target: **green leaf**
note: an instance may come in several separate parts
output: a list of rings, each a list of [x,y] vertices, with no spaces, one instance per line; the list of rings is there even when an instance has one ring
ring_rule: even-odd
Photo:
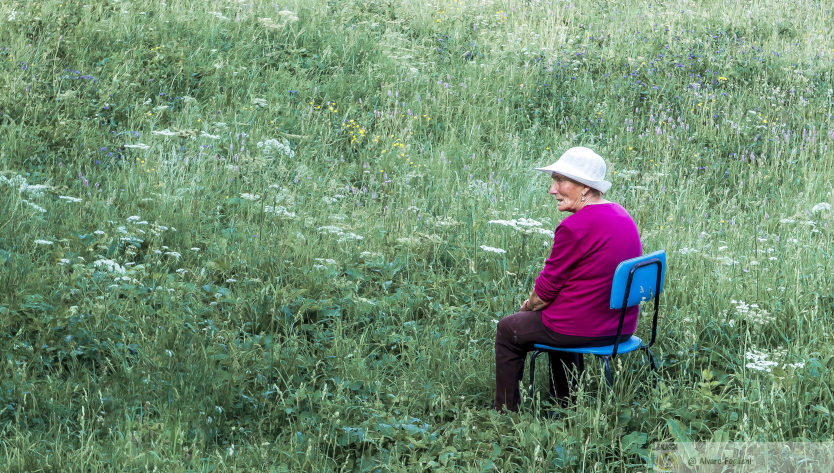
[[[637,450],[644,446],[648,438],[648,434],[641,432],[632,432],[621,439],[622,448],[624,452],[631,453],[636,453]]]
[[[679,442],[693,442],[686,433],[684,428],[676,419],[668,418],[666,422],[670,433],[675,440]]]

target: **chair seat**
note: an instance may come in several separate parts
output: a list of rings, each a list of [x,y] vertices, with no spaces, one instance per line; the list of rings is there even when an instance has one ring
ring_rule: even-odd
[[[600,356],[609,356],[613,353],[614,345],[601,346],[597,347],[557,347],[541,344],[534,344],[534,348],[547,351],[555,351],[576,353],[589,354]],[[620,343],[617,349],[617,354],[627,353],[635,350],[641,347],[642,341],[639,337],[632,335],[627,341]]]

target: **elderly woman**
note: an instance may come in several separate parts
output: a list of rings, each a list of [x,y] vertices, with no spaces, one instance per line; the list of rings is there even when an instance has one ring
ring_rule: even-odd
[[[642,247],[636,225],[624,208],[602,197],[612,184],[605,180],[606,162],[592,150],[584,147],[575,147],[568,150],[553,165],[535,169],[553,176],[549,192],[557,201],[559,211],[570,213],[556,228],[553,246],[529,298],[523,301],[518,312],[502,319],[498,324],[495,343],[496,365],[496,382],[495,409],[517,411],[519,402],[519,382],[522,376],[526,354],[537,343],[565,347],[602,346],[615,343],[620,311],[609,309],[610,290],[615,269],[621,261],[642,255]],[[581,355],[550,352],[550,390],[563,403],[570,398],[569,372],[574,369],[582,371]],[[626,313],[620,341],[627,340],[635,330],[638,315],[636,306]]]

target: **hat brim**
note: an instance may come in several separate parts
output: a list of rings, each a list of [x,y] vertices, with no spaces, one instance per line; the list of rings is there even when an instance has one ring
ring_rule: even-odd
[[[535,168],[535,170],[552,175],[554,173],[564,176],[568,178],[586,185],[599,191],[603,194],[611,188],[612,183],[606,180],[596,181],[591,181],[560,169],[555,169],[549,166],[542,168]]]

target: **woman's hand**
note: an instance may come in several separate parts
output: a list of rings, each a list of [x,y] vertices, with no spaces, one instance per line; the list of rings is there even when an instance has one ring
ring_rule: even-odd
[[[521,306],[520,311],[538,311],[542,310],[547,307],[550,303],[550,301],[543,301],[533,290],[529,298],[523,302]]]

